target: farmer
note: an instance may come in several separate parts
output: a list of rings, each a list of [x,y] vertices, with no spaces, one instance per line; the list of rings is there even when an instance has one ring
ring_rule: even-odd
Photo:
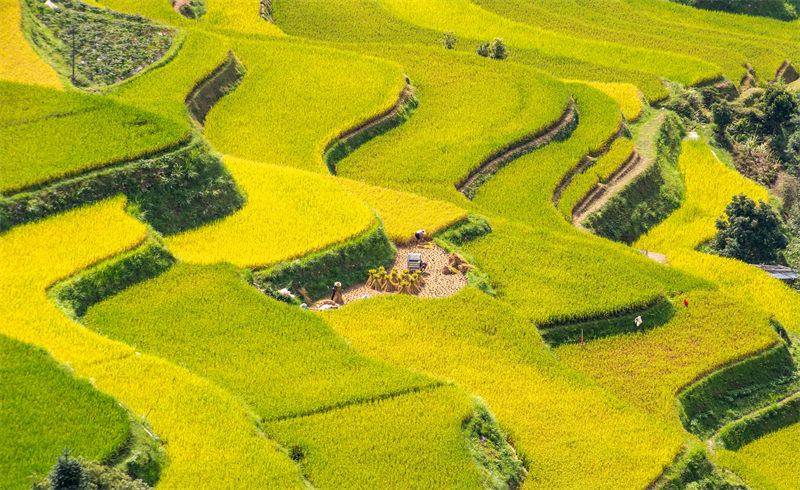
[[[684,306],[687,308],[689,307],[688,301],[689,300],[685,299],[683,301]]]
[[[425,229],[419,229],[421,230],[417,230],[414,234],[414,235],[418,245],[419,244],[428,237],[427,236]]]
[[[334,285],[332,291],[331,300],[340,305],[344,305],[344,301],[342,295],[341,287],[341,283],[337,281]]]
[[[634,320],[634,322],[637,328],[638,327],[642,325],[643,321],[641,316],[637,316]]]

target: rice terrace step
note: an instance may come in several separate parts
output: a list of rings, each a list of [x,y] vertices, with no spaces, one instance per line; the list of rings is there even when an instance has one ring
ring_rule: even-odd
[[[0,458],[0,489],[73,489],[228,488],[658,490],[690,488],[800,490],[800,91],[800,1],[727,2],[690,0],[0,0]]]

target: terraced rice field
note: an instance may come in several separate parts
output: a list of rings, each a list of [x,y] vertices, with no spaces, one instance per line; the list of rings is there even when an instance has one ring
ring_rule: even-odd
[[[0,136],[0,150],[4,156],[0,191],[8,193],[96,168],[124,162],[151,155],[183,144],[191,137],[188,128],[167,118],[132,107],[118,104],[109,99],[63,92],[31,86],[2,82],[2,132]],[[31,106],[30,101],[40,99],[48,101],[47,106]]]
[[[84,93],[50,67],[49,54],[27,43],[44,33],[22,18],[18,0],[0,0],[0,193],[0,413],[0,487],[26,488],[49,472],[66,445],[80,456],[114,466],[136,420],[144,424],[167,458],[154,485],[160,488],[475,488],[610,489],[683,488],[723,478],[760,488],[799,489],[797,423],[772,428],[734,451],[706,442],[700,446],[709,466],[669,487],[684,448],[701,445],[680,421],[676,398],[683,388],[800,335],[800,294],[747,263],[699,251],[716,234],[714,223],[736,193],[776,203],[768,190],[722,164],[704,140],[679,142],[678,170],[687,188],[678,209],[629,247],[572,227],[572,212],[592,189],[609,181],[634,153],[635,120],[652,117],[651,105],[685,89],[730,81],[734,90],[749,66],[764,85],[785,59],[799,67],[798,22],[699,10],[658,0],[344,0],[194,1],[198,19],[182,15],[167,1],[93,0],[87,3],[160,23],[174,31],[174,49],[133,76],[106,88]],[[408,264],[407,250],[431,250],[414,235],[423,228],[450,257],[429,273],[453,275],[463,287],[440,299],[390,293],[336,304],[337,289],[360,285],[381,267]],[[498,37],[506,44],[505,59],[478,56],[475,48]],[[654,305],[667,305],[670,314],[653,324],[629,325]],[[55,286],[67,279],[79,308],[61,303]],[[576,329],[567,343],[552,341],[550,328]],[[323,296],[328,309],[309,311],[302,304]],[[636,249],[664,253],[669,265],[655,262]],[[584,322],[607,326],[583,338]],[[208,177],[209,161],[223,169]]]
[[[41,349],[0,335],[3,384],[0,417],[6,442],[2,446],[2,485],[8,488],[25,486],[30,483],[29,476],[34,473],[45,475],[52,465],[52,455],[70,444],[75,454],[91,459],[103,459],[126,442],[129,432],[127,414],[111,397],[97,391],[85,380],[77,379],[60,366]]]
[[[220,262],[229,262],[240,267],[253,267],[264,266],[299,257],[353,237],[366,230],[374,219],[373,213],[361,200],[346,191],[332,178],[289,168],[228,157],[224,161],[248,199],[244,208],[230,216],[208,225],[167,238],[167,245],[179,258],[188,262],[206,264]],[[254,233],[254,226],[263,226],[265,219],[273,220],[268,233]],[[305,192],[310,187],[316,188],[316,193]],[[305,210],[301,215],[297,213],[298,208]]]
[[[796,456],[797,449],[800,445],[800,424],[795,424],[765,436],[745,446],[734,452],[725,450],[719,451],[717,456],[723,465],[740,475],[747,484],[755,488],[791,488],[800,478],[800,468]]]

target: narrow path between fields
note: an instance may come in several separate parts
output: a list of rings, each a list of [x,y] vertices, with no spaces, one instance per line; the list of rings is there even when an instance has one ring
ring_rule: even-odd
[[[415,88],[410,84],[410,80],[406,77],[404,86],[393,106],[382,113],[371,118],[354,127],[345,130],[326,144],[322,156],[331,174],[336,175],[335,164],[361,145],[379,134],[391,129],[402,121],[395,121],[405,110],[413,110],[416,106],[414,98]],[[335,155],[335,160],[329,162],[328,153],[335,147],[342,144],[347,147],[343,153]],[[376,134],[368,135],[373,130]]]
[[[598,150],[583,157],[576,166],[571,169],[564,175],[554,191],[551,200],[555,207],[558,208],[561,196],[564,190],[569,186],[576,175],[583,172],[594,164],[598,159],[609,151],[613,143],[621,136],[624,129],[624,121],[621,121],[616,133],[606,140]]]
[[[575,101],[571,99],[560,118],[550,125],[535,133],[528,135],[521,140],[513,143],[507,148],[502,150],[498,153],[488,157],[460,183],[456,185],[457,190],[465,195],[468,199],[472,199],[477,188],[502,167],[511,161],[547,144],[562,136],[566,136],[571,133],[576,124],[578,116],[575,105]]]
[[[631,157],[619,170],[612,175],[606,184],[598,183],[575,208],[572,214],[572,224],[580,228],[583,221],[591,214],[601,209],[608,201],[612,197],[617,194],[646,170],[655,163],[655,144],[654,137],[665,117],[665,113],[660,113],[645,124],[642,128],[635,142],[635,150]]]

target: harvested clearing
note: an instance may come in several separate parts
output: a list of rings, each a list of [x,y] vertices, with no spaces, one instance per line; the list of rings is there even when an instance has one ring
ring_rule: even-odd
[[[392,267],[402,271],[408,268],[408,255],[412,253],[418,253],[422,255],[422,260],[428,264],[426,271],[423,275],[425,284],[415,296],[422,298],[440,298],[454,295],[467,284],[466,276],[461,273],[443,274],[443,269],[447,267],[449,253],[434,243],[430,241],[428,244],[416,245],[403,245],[397,246],[397,255]],[[365,284],[361,284],[344,290],[343,297],[346,304],[359,300],[386,294],[400,294],[402,293],[386,292],[374,289]]]

